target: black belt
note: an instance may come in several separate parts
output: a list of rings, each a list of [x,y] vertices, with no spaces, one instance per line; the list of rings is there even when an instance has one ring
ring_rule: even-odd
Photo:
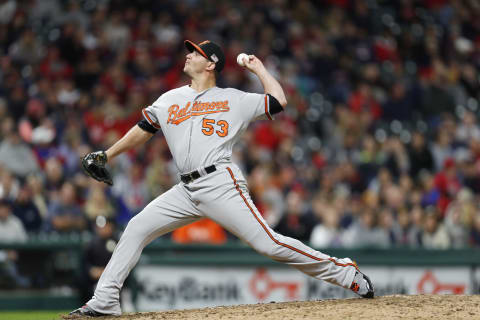
[[[181,181],[187,184],[201,177],[201,175],[197,169],[196,171],[195,171],[185,174],[180,175],[180,177]],[[206,172],[208,174],[213,172],[217,170],[216,169],[215,165],[210,165],[212,166],[205,167],[204,169]]]

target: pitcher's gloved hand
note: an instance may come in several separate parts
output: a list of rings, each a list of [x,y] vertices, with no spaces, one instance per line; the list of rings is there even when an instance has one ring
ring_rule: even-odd
[[[82,166],[86,174],[98,181],[103,182],[111,186],[113,183],[111,176],[107,169],[105,167],[107,160],[107,154],[103,151],[96,151],[85,155],[82,159]]]

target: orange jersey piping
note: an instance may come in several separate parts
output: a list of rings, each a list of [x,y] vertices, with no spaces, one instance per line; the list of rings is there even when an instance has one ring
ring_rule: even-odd
[[[158,129],[161,129],[160,125],[159,125],[153,121],[151,119],[148,115],[145,110],[145,109],[146,108],[142,109],[142,113],[146,120],[153,126]]]

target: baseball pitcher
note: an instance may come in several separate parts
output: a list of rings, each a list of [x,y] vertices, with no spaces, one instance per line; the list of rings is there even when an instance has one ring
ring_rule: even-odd
[[[266,69],[261,61],[252,54],[243,60],[244,66],[258,77],[264,88],[264,94],[250,93],[231,88],[220,88],[216,86],[216,76],[224,67],[225,59],[222,49],[215,43],[208,41],[196,44],[186,39],[185,44],[188,51],[183,71],[191,78],[191,83],[164,93],[150,106],[142,110],[143,119],[124,136],[106,151],[99,151],[86,155],[82,162],[84,169],[91,177],[111,185],[113,180],[104,166],[107,162],[128,149],[144,143],[161,129],[180,173],[180,182],[151,202],[129,222],[110,260],[99,281],[92,299],[84,306],[71,312],[71,315],[90,316],[121,315],[119,295],[125,279],[138,260],[144,247],[157,237],[204,217],[210,218],[247,243],[258,252],[280,262],[286,263],[313,277],[351,290],[365,298],[374,298],[374,288],[369,278],[360,272],[356,264],[349,258],[338,259],[319,252],[294,239],[276,233],[269,227],[252,201],[243,174],[231,160],[232,148],[252,120],[263,119],[270,120],[288,104],[281,85]]]

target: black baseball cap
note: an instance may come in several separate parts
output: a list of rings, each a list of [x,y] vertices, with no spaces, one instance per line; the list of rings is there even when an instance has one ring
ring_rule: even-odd
[[[223,69],[225,62],[225,57],[223,52],[220,46],[208,40],[202,42],[197,45],[193,42],[189,40],[185,40],[184,43],[187,49],[191,52],[195,50],[207,59],[215,63],[215,70],[219,72]]]

